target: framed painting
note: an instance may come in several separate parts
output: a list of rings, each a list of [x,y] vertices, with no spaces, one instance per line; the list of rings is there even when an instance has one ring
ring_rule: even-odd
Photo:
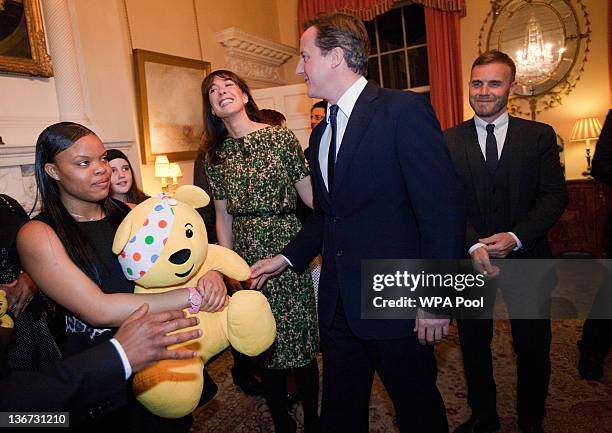
[[[40,4],[38,0],[0,0],[0,72],[46,77],[53,77],[53,69],[47,49]]]
[[[139,108],[140,137],[142,164],[154,163],[156,155],[165,154],[172,161],[195,159],[201,140],[203,129],[203,114],[201,90],[202,79],[210,72],[210,63],[202,61],[137,49],[133,52],[135,59],[137,96]]]

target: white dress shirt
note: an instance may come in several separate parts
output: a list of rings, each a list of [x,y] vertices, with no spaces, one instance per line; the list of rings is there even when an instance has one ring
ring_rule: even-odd
[[[121,359],[123,366],[126,380],[130,377],[132,373],[132,369],[130,363],[124,350],[120,343],[115,339],[113,338],[109,340],[113,345],[117,351]]]
[[[494,132],[496,140],[498,155],[499,160],[501,157],[507,133],[509,121],[509,116],[507,111],[506,111],[491,123],[495,125]],[[486,138],[487,134],[486,127],[489,123],[488,123],[476,115],[474,117],[479,146],[486,161]],[[513,237],[517,244],[513,251],[517,251],[522,247],[522,243],[513,232],[507,232]],[[471,254],[474,250],[485,245],[481,243],[476,243],[470,247],[468,252]]]
[[[506,111],[491,123],[495,125],[494,132],[497,144],[498,155],[498,159],[500,159],[502,154],[504,144],[508,128],[509,118],[508,112]],[[478,137],[479,146],[480,146],[483,156],[486,160],[486,138],[487,134],[486,127],[489,124],[475,114],[474,120]]]
[[[336,158],[340,149],[343,137],[347,127],[349,119],[358,98],[367,84],[367,80],[362,76],[353,83],[341,97],[336,104],[339,107],[337,115],[336,148]],[[329,122],[330,110],[331,104],[328,104],[326,115],[327,126],[321,138],[318,157],[322,175],[325,185],[328,189],[327,169],[328,165],[328,154],[331,141],[331,126]]]
[[[347,127],[349,119],[357,100],[368,82],[362,75],[345,92],[340,98],[336,104],[339,108],[337,114],[336,147],[336,157],[337,157],[345,131]],[[329,149],[331,142],[331,126],[329,122],[330,110],[330,106],[334,104],[328,104],[326,115],[327,126],[321,138],[318,157],[322,176],[326,187],[329,191],[327,174],[328,158]],[[293,266],[289,259],[283,255],[281,255],[286,262],[291,266]]]

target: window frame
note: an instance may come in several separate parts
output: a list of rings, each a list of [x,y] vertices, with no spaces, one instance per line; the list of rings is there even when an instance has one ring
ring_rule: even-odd
[[[390,50],[384,52],[380,50],[380,38],[378,16],[369,22],[374,24],[374,30],[375,40],[370,42],[375,44],[376,52],[368,55],[368,62],[377,61],[378,71],[378,75],[381,87],[385,87],[382,60],[383,56],[398,53],[404,53],[404,66],[406,73],[406,80],[408,87],[398,90],[409,90],[418,93],[426,94],[430,92],[430,84],[423,86],[411,87],[409,52],[423,47],[427,48],[427,42],[414,45],[407,44],[405,9],[404,8],[414,4],[411,2],[403,2],[396,5],[387,12],[388,13],[395,9],[400,9],[401,13],[401,22],[403,47]]]

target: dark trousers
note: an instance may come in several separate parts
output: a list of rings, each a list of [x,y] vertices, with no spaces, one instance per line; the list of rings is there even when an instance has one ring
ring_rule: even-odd
[[[581,353],[591,357],[602,363],[606,357],[612,344],[612,310],[612,275],[610,270],[606,268],[606,274],[593,302],[589,317],[584,323],[582,337],[579,346]],[[608,257],[612,257],[608,252]]]
[[[234,347],[230,346],[230,350],[233,358],[233,362],[232,373],[235,379],[239,382],[245,382],[253,377],[257,368],[255,358],[245,355],[237,351]]]
[[[448,432],[448,427],[444,404],[436,385],[437,371],[436,363],[432,346],[421,346],[415,336],[390,340],[368,340],[360,339],[351,332],[347,323],[342,305],[339,300],[335,316],[330,326],[320,325],[320,336],[323,359],[323,384],[321,418],[321,431],[327,433],[366,433],[369,429],[369,403],[374,373],[378,373],[394,405],[400,433],[439,433]]]
[[[289,372],[293,370],[299,398],[302,402],[304,417],[304,433],[319,433],[318,403],[319,391],[319,375],[317,361],[316,358],[305,366],[291,369],[271,369],[263,368],[261,372],[266,401],[270,410],[276,433],[296,432],[296,423],[287,412],[287,379]]]
[[[545,404],[550,376],[550,346],[551,338],[550,319],[510,319],[513,341],[513,347],[517,357],[517,408],[520,425],[537,424],[541,423],[545,416]],[[497,418],[496,403],[496,387],[493,375],[491,344],[493,333],[493,321],[489,320],[464,319],[457,321],[468,389],[468,403],[474,415],[487,420]]]
[[[579,343],[579,347],[582,354],[590,356],[600,363],[603,363],[612,345],[612,320],[608,319],[587,319],[584,323],[582,335],[582,338]]]

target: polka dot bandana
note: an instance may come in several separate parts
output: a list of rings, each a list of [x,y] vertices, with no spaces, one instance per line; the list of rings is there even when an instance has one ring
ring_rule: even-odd
[[[165,194],[161,193],[159,203],[155,205],[144,222],[142,226],[128,242],[119,255],[118,259],[125,275],[128,280],[136,280],[142,278],[146,273],[155,263],[162,251],[170,234],[174,220],[174,211],[171,207],[177,204],[176,200]]]

